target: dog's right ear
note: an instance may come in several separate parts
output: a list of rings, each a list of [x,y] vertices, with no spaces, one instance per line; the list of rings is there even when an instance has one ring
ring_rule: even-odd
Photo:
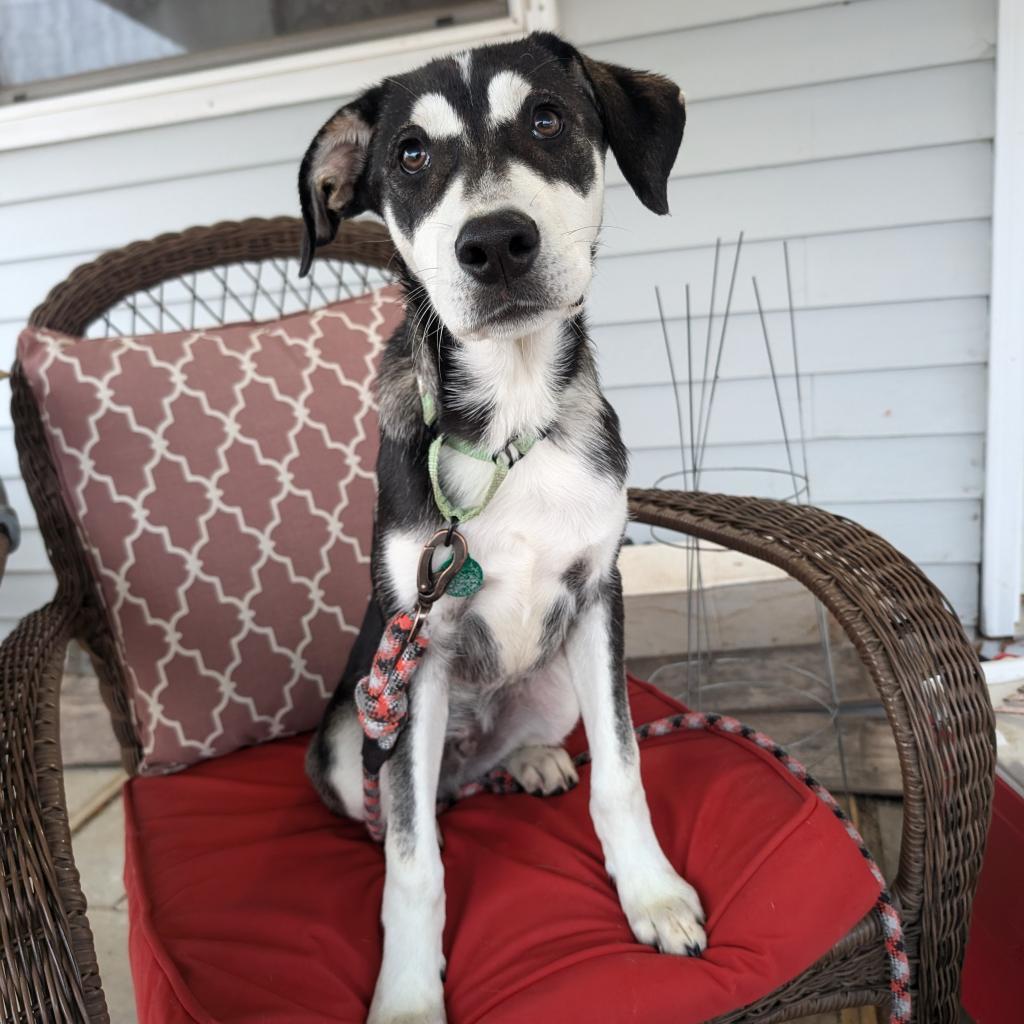
[[[302,215],[305,227],[299,273],[302,278],[308,273],[317,247],[330,243],[335,237],[341,220],[362,212],[368,208],[368,194],[363,182],[368,152],[384,92],[384,86],[377,86],[337,111],[321,128],[307,150],[300,167],[298,183]]]

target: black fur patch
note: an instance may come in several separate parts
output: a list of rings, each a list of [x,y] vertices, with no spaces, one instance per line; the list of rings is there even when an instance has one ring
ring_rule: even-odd
[[[590,564],[586,560],[581,558],[574,562],[562,575],[562,583],[573,597],[578,605],[585,601],[592,573]]]
[[[468,611],[461,619],[453,644],[450,660],[453,674],[460,679],[488,682],[496,680],[499,676],[501,668],[499,652],[494,636],[485,621],[476,612]]]
[[[607,605],[609,616],[609,665],[613,698],[616,732],[624,759],[630,762],[637,754],[628,699],[624,662],[624,614],[621,576],[616,565],[601,583],[601,598]]]
[[[600,419],[598,429],[586,436],[585,458],[596,473],[609,476],[620,484],[624,484],[628,473],[628,452],[622,440],[618,415],[602,394]]]
[[[406,723],[395,744],[392,754],[387,763],[386,770],[389,774],[389,784],[390,802],[388,812],[387,829],[398,837],[400,850],[408,854],[414,849],[417,838],[415,827],[416,809],[416,799],[411,735],[414,725],[416,710],[413,696]]]
[[[562,644],[577,614],[577,602],[570,594],[556,599],[548,609],[543,622],[539,648],[539,655],[535,664],[538,669],[548,662]]]

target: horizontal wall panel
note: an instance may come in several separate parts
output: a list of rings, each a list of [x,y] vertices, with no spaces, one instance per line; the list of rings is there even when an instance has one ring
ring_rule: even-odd
[[[956,500],[981,497],[983,485],[983,438],[980,434],[955,437],[929,437],[814,440],[807,442],[808,469],[814,502],[827,505],[839,503]],[[705,472],[700,485],[702,490],[757,494],[781,499],[793,491],[791,481],[785,474],[730,473],[723,470],[733,467],[762,467],[785,471],[788,465],[785,448],[781,443],[711,446],[704,453]],[[682,470],[678,448],[635,449],[631,454],[630,484],[647,488],[664,475]],[[672,486],[693,487],[692,477],[680,478]],[[794,446],[793,457],[799,471],[800,450]]]
[[[990,143],[969,143],[935,149],[925,149],[673,180],[668,187],[671,216],[657,217],[641,205],[628,185],[610,188],[606,195],[602,254],[613,255],[713,244],[716,238],[734,238],[742,230],[748,239],[757,240],[989,217],[992,210],[992,151]]]
[[[339,98],[136,131],[5,152],[2,159],[6,171],[0,179],[0,205],[62,195],[83,197],[86,193],[123,186],[170,180],[291,161],[296,180],[302,155],[321,125],[340,104]],[[69,178],[68,166],[76,170]]]
[[[4,483],[9,505],[16,513],[22,528],[32,528],[37,526],[36,514],[28,495],[26,485],[19,479],[6,479]],[[0,585],[0,590],[4,589]]]
[[[774,391],[767,380],[720,381],[716,388],[710,414],[707,418],[706,436],[709,444],[718,445],[783,440],[783,433]],[[606,393],[620,418],[623,437],[628,447],[667,447],[678,443],[678,424],[672,389],[669,385],[636,388],[620,388]],[[798,421],[796,397],[791,377],[779,388],[784,411],[791,430]],[[686,389],[679,387],[685,418],[688,407]],[[809,396],[804,392],[805,406],[809,408]]]
[[[0,208],[0,235],[11,243],[2,255],[4,261],[112,248],[137,239],[193,225],[256,216],[295,215],[297,202],[295,169],[281,164],[267,167],[252,167],[197,178],[177,179],[94,193],[83,203],[75,194]]]
[[[986,143],[967,143],[939,149],[909,151],[671,181],[669,194],[673,217],[658,218],[642,207],[627,185],[607,190],[603,240],[610,255],[713,243],[716,237],[746,231],[751,239],[768,238],[990,216],[991,210],[991,147]],[[296,213],[295,168],[277,165],[212,175],[199,179],[180,179],[95,193],[85,203],[73,195],[0,208],[0,236],[8,239],[0,267],[19,261],[61,254],[112,248],[146,236],[187,226],[226,219]]]
[[[994,55],[996,0],[869,0],[680,31],[644,35],[639,10],[632,10],[636,27],[627,38],[589,47],[588,52],[597,58],[632,67],[658,70],[676,79],[691,100],[727,96],[990,58]]]
[[[990,282],[990,221],[980,220],[793,239],[789,242],[794,302],[797,308],[871,304],[987,295]],[[657,319],[654,289],[660,286],[665,314],[672,319],[685,316],[685,283],[691,284],[692,307],[710,296],[714,261],[714,247],[602,259],[599,263],[587,310],[593,325]],[[786,284],[782,248],[779,242],[754,242],[743,245],[732,312],[756,312],[751,276],[758,276],[763,305],[768,311],[786,308]],[[724,310],[727,286],[735,251],[734,243],[722,247],[715,310]]]
[[[689,103],[685,137],[672,173],[676,177],[704,174],[991,139],[994,121],[994,63],[987,61],[862,78],[728,98]],[[608,184],[620,184],[624,179],[612,155],[607,166]]]
[[[686,136],[673,175],[686,176],[955,143],[991,138],[994,113],[994,68],[990,60],[712,100],[689,102]],[[337,106],[337,99],[107,137],[77,140],[63,144],[12,151],[4,155],[5,174],[0,179],[0,206],[65,195],[84,201],[89,192],[278,165],[297,174],[299,160],[317,128]],[[612,185],[624,182],[612,155],[608,159],[607,181]],[[75,166],[73,181],[67,176],[67,166]]]
[[[795,315],[798,360],[802,375],[923,366],[985,363],[988,349],[988,312],[986,299],[974,298],[798,310]],[[592,327],[602,381],[606,387],[661,383],[671,379],[661,323],[652,321]],[[722,323],[720,314],[713,322],[710,346],[708,340],[707,296],[691,295],[690,345],[684,318],[668,321],[666,325],[677,380],[686,381],[690,364],[695,382],[703,377],[704,360],[717,358]],[[760,319],[755,312],[730,315],[720,365],[720,379],[770,376],[770,367]],[[765,324],[777,374],[790,375],[795,371],[788,310],[766,313]]]
[[[23,326],[31,312],[46,296],[52,287],[65,279],[75,267],[88,262],[100,253],[98,249],[69,255],[49,256],[40,259],[4,261],[0,252],[0,320],[9,325]]]
[[[949,564],[980,561],[980,537],[981,502],[976,500],[963,501],[905,502],[830,504],[829,510],[858,522],[881,535],[896,547],[917,561],[935,564]]]
[[[559,31],[567,39],[580,46],[614,39],[699,26],[708,24],[829,5],[850,0],[688,0],[684,3],[674,0],[644,0],[642,8],[625,4],[618,0],[558,0]]]
[[[8,557],[5,573],[5,579],[13,572],[21,573],[32,572],[50,573],[50,564],[40,531],[36,527],[22,528],[20,543],[18,549]]]
[[[960,565],[978,561],[980,557],[979,530],[981,503],[976,500],[961,501],[856,503],[826,505],[828,510],[852,520],[878,534],[918,564],[939,565]],[[637,522],[630,527],[630,537],[638,544],[652,540],[651,527]],[[666,532],[659,530],[654,538],[664,538]]]
[[[802,380],[803,413],[808,439],[982,433],[985,425],[985,369],[977,366],[941,368],[932,367],[895,371],[890,370],[815,377]],[[706,388],[704,427],[700,435],[711,445],[772,441],[799,437],[799,413],[795,378],[781,378],[775,387],[768,378],[724,380]],[[607,395],[620,416],[624,440],[631,448],[672,446],[678,439],[677,413],[671,384],[609,389]],[[677,389],[687,437],[689,433],[691,394],[695,420],[699,419],[700,393],[682,384]]]
[[[815,437],[856,437],[894,435],[983,433],[986,422],[986,367],[976,365],[955,367],[926,367],[914,369],[875,371],[843,375],[826,375],[813,378],[811,390],[811,414],[809,429]]]
[[[13,426],[9,422],[0,428],[0,477],[3,481],[5,487],[9,486],[10,481],[18,479],[20,471],[14,440]]]
[[[45,605],[53,598],[56,588],[55,578],[47,573],[22,573],[12,572],[4,576],[4,584],[0,589],[0,620],[18,620],[30,612]]]
[[[946,565],[921,564],[922,570],[945,595],[963,622],[973,627],[978,621],[980,577],[980,566],[976,564]]]

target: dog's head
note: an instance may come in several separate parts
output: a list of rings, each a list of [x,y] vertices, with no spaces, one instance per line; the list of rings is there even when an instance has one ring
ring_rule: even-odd
[[[301,272],[307,273],[316,247],[332,241],[342,219],[369,210],[383,217],[410,275],[421,285],[446,327],[459,340],[522,335],[578,311],[590,281],[602,211],[604,158],[609,145],[639,200],[659,215],[668,212],[667,182],[683,133],[686,113],[680,88],[661,76],[591,60],[552,34],[535,34],[520,42],[490,46],[439,60],[374,87],[336,113],[313,139],[300,168],[299,188],[306,233]]]

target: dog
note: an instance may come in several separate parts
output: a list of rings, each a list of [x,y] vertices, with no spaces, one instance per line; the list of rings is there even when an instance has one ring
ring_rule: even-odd
[[[410,691],[409,721],[379,779],[386,822],[383,958],[369,1014],[371,1024],[437,1024],[444,1020],[442,931],[445,907],[436,802],[500,765],[530,794],[556,795],[577,784],[577,771],[561,744],[582,714],[592,757],[590,810],[608,870],[635,938],[670,954],[699,955],[706,943],[700,899],[669,863],[654,834],[641,781],[624,677],[622,586],[616,562],[627,519],[627,456],[615,413],[601,392],[583,311],[597,250],[603,205],[605,156],[609,146],[637,198],[655,214],[668,213],[667,184],[687,119],[682,92],[667,78],[590,59],[553,34],[535,33],[521,41],[492,45],[443,58],[377,85],[337,111],[315,136],[300,166],[299,187],[305,230],[301,272],[307,273],[317,247],[332,241],[342,220],[369,211],[382,217],[394,242],[406,304],[406,318],[385,347],[379,372],[380,440],[377,507],[371,561],[373,597],[346,669],[308,751],[307,773],[326,804],[337,813],[363,819],[362,733],[353,698],[357,681],[368,672],[388,618],[417,606],[417,566],[425,543],[445,525],[428,471],[431,444],[439,434],[462,443],[441,445],[436,470],[441,493],[460,506],[483,502],[499,461],[508,473],[479,516],[456,524],[485,580],[473,596],[440,598],[428,621],[429,644]],[[465,453],[468,444],[493,457],[495,462]]]

